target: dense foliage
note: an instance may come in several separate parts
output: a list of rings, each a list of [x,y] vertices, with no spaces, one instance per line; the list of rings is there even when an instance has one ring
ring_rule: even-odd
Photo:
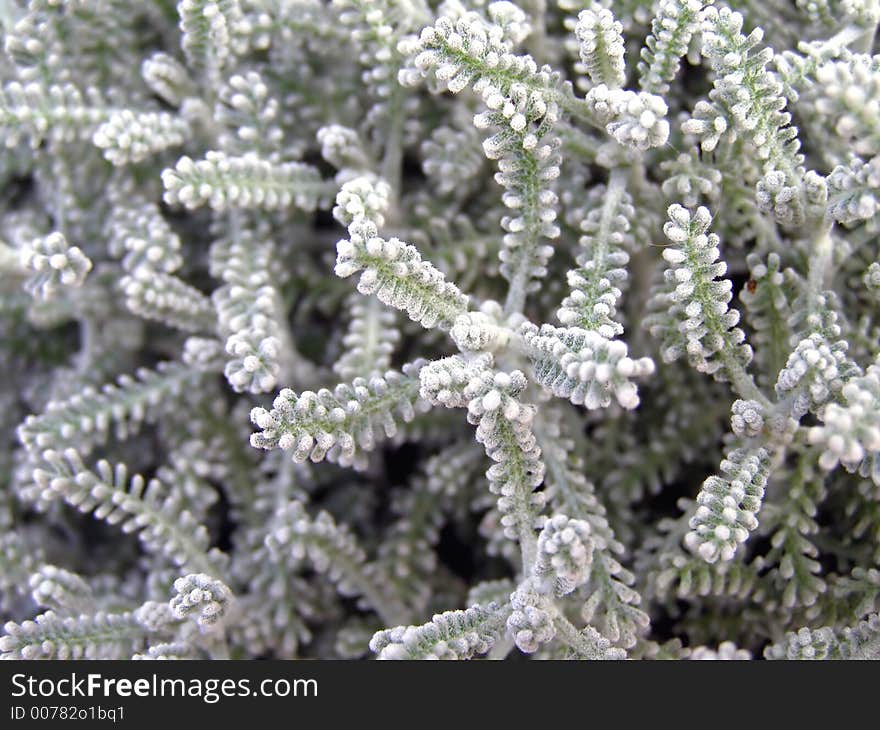
[[[3,0],[0,75],[0,367],[0,610],[6,621],[2,655],[29,658],[502,658],[522,652],[538,658],[876,658],[880,653],[880,56],[874,55],[878,0],[625,0],[607,1],[369,0]]]

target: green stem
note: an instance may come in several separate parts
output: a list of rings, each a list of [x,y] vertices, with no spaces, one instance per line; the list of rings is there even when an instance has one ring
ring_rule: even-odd
[[[720,353],[720,358],[733,388],[740,397],[745,400],[753,400],[762,404],[766,408],[771,408],[771,402],[758,387],[752,377],[735,357],[726,349]]]
[[[392,193],[392,197],[387,218],[392,225],[399,216],[398,204],[401,188],[403,149],[402,137],[404,124],[403,103],[403,88],[395,83],[388,104],[387,116],[388,123],[383,160],[381,166],[380,175],[390,186]]]
[[[512,495],[513,507],[513,513],[517,520],[516,527],[521,550],[524,576],[530,575],[537,555],[537,539],[534,527],[534,511],[530,503],[532,489],[527,485],[526,478],[527,469],[522,455],[522,451],[510,424],[505,418],[498,418],[498,425],[501,441],[505,443],[510,455],[510,468],[518,484],[516,492]]]
[[[825,220],[816,233],[812,241],[809,259],[808,276],[808,284],[807,307],[812,310],[815,306],[816,301],[822,291],[826,288],[825,284],[830,275],[832,263],[833,245],[831,234],[833,223],[829,220]]]
[[[576,654],[578,658],[594,660],[601,658],[602,652],[595,642],[590,640],[583,632],[579,630],[566,618],[561,614],[557,614],[554,623],[557,633],[557,637]]]
[[[539,64],[546,62],[547,58],[546,35],[546,25],[545,20],[547,9],[547,4],[546,0],[531,0],[531,9],[532,32],[528,39],[529,47],[533,56]]]

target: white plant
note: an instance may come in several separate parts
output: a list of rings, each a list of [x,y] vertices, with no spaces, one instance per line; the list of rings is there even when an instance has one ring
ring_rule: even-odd
[[[880,18],[877,0],[662,0],[643,2],[443,0],[181,0],[171,3],[23,1],[3,3],[0,113],[0,606],[3,658],[260,658],[501,659],[516,651],[535,659],[877,658],[880,600],[880,261],[880,71],[874,34]]]

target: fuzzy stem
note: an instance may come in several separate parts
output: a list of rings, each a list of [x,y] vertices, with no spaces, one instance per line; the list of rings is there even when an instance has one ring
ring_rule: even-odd
[[[581,659],[590,659],[594,660],[600,658],[600,649],[595,643],[591,641],[566,618],[560,613],[555,618],[554,623],[557,633],[557,638],[572,650]]]

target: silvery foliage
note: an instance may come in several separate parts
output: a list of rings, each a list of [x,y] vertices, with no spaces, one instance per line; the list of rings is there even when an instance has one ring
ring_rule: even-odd
[[[503,658],[517,651],[534,658],[822,659],[880,657],[880,308],[880,114],[878,3],[687,0],[638,3],[459,0],[179,0],[176,17],[145,2],[26,0],[4,4],[0,74],[0,218],[0,433],[0,655],[10,658]]]

